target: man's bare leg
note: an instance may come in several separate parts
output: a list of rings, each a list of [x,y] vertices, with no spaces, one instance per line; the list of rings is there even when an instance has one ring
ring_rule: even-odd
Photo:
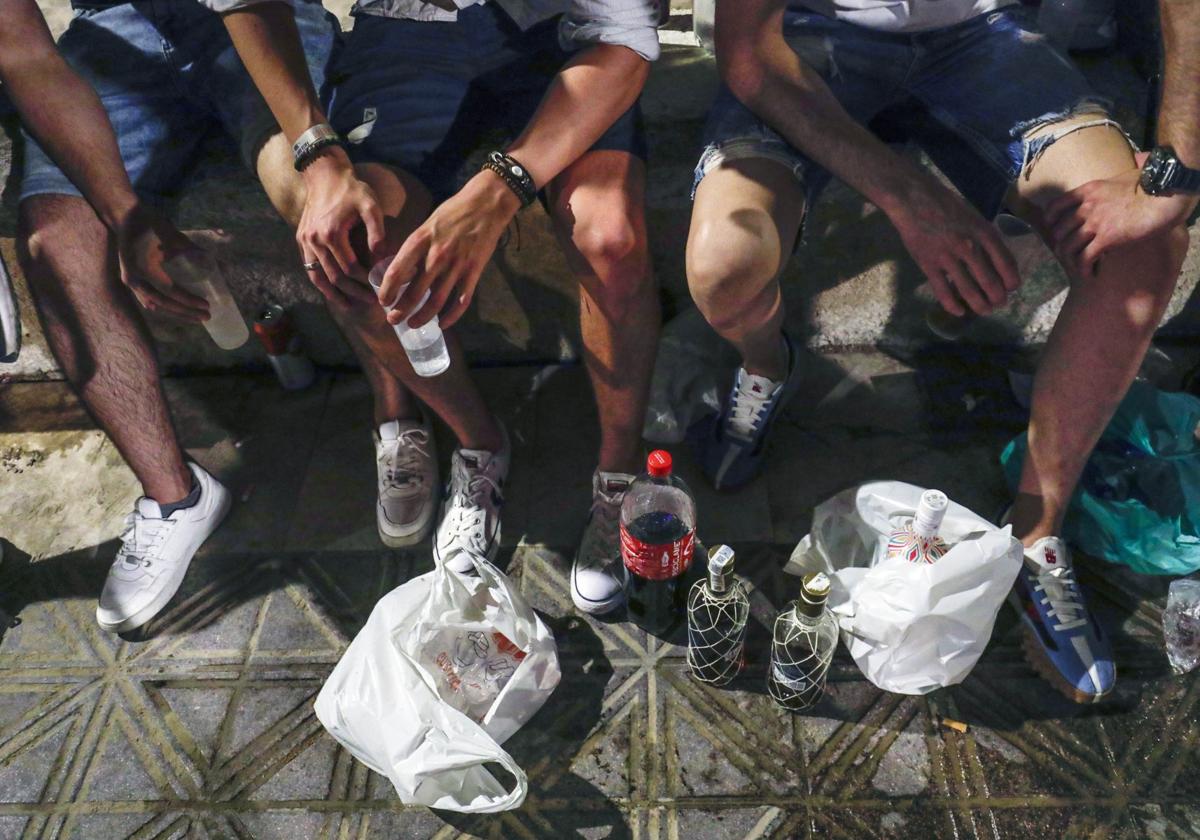
[[[1042,537],[1060,534],[1064,513],[1090,454],[1136,374],[1176,284],[1189,240],[1182,226],[1161,237],[1104,254],[1096,277],[1074,281],[1047,344],[1035,378],[1028,452],[1011,518],[1015,535],[1029,546]],[[1078,130],[1054,142],[1018,183],[1016,206],[1033,225],[1041,227],[1040,209],[1056,197],[1088,181],[1110,177],[1135,167],[1132,151],[1122,136],[1113,128],[1101,126]],[[1066,123],[1040,129],[1044,132],[1059,131]]]
[[[803,187],[782,164],[763,158],[732,161],[711,171],[700,181],[694,204],[686,258],[689,287],[698,307],[713,328],[739,351],[747,371],[779,382],[787,376],[787,361],[780,338],[784,317],[778,277],[790,254],[804,216],[805,203]]]
[[[370,303],[348,302],[341,305],[330,303],[329,309],[358,356],[375,395],[375,415],[377,424],[393,419],[414,419],[419,414],[411,398],[414,394],[446,423],[464,448],[497,452],[503,445],[503,434],[472,379],[460,346],[451,332],[445,336],[452,361],[450,369],[434,378],[419,377],[413,370],[393,328],[386,322],[383,308]],[[357,167],[359,177],[373,188],[387,221],[389,242],[395,249],[429,212],[429,199],[423,187],[412,177],[379,164],[363,164]],[[291,165],[291,150],[282,135],[276,135],[265,143],[258,157],[258,172],[269,197],[283,218],[295,226],[304,207],[304,185]]]
[[[552,185],[552,216],[571,269],[581,283],[580,314],[586,366],[594,389],[601,428],[599,467],[604,472],[636,473],[641,471],[642,432],[659,331],[660,313],[649,255],[644,213],[645,168],[641,160],[627,153],[615,151],[589,152],[557,178]]]
[[[61,195],[38,195],[20,203],[18,241],[21,266],[33,290],[47,339],[67,378],[101,428],[106,432],[141,484],[145,495],[163,505],[183,500],[192,488],[192,476],[184,461],[161,386],[151,338],[136,302],[121,281],[108,232],[83,198]]]

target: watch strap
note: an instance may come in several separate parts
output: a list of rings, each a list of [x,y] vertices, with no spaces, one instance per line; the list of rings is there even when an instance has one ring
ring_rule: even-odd
[[[1200,170],[1190,168],[1178,163],[1170,187],[1171,191],[1192,194],[1200,194]]]

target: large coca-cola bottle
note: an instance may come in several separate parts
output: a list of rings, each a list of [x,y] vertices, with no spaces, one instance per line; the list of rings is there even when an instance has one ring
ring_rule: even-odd
[[[682,480],[672,474],[672,461],[669,453],[657,449],[648,456],[647,472],[634,481],[625,495],[621,510],[621,551],[624,564],[629,573],[627,601],[630,618],[649,633],[662,636],[670,632],[684,613],[686,592],[685,574],[691,566],[694,550],[696,519],[695,505],[692,495]]]

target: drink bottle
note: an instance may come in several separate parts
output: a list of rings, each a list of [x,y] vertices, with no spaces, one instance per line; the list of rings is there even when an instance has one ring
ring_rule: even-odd
[[[780,706],[793,711],[803,710],[815,704],[823,694],[828,670],[837,644],[838,629],[834,616],[825,608],[832,581],[825,573],[806,574],[803,579],[801,597],[787,606],[777,618],[773,630],[773,640],[767,678],[768,691]]]
[[[231,294],[220,266],[210,253],[197,249],[176,255],[166,262],[163,267],[169,277],[183,289],[205,299],[209,303],[210,317],[203,325],[217,346],[226,350],[237,349],[249,339],[249,330]]]
[[[693,560],[696,519],[695,504],[690,492],[682,480],[672,474],[672,458],[666,451],[656,450],[648,456],[647,472],[634,481],[626,493],[621,509],[620,537],[622,558],[629,575],[627,602],[629,615],[637,625],[653,635],[664,636],[673,628],[683,612],[684,577]]]
[[[312,361],[304,351],[300,335],[296,331],[286,310],[280,304],[267,304],[254,321],[254,330],[266,352],[270,363],[282,387],[287,390],[299,390],[309,387],[315,379],[316,371]]]
[[[886,552],[888,558],[901,557],[913,563],[934,563],[948,551],[948,547],[938,533],[948,508],[949,500],[945,494],[937,490],[926,490],[922,495],[913,518],[907,521],[891,533]]]
[[[734,551],[722,544],[709,552],[707,578],[696,582],[691,589],[688,601],[688,646],[687,661],[693,678],[714,685],[724,685],[730,682],[744,666],[744,644],[749,614],[749,600],[744,587],[734,574]]]
[[[450,358],[437,315],[418,329],[410,327],[405,323],[393,327],[406,352],[415,372],[421,377],[433,377],[445,372],[450,366]],[[376,263],[370,273],[369,281],[373,289],[378,291],[385,273],[394,258],[390,256]],[[428,290],[413,310],[419,309],[431,297]],[[396,299],[402,296],[407,287],[406,283],[397,294]],[[384,308],[390,311],[390,306]]]

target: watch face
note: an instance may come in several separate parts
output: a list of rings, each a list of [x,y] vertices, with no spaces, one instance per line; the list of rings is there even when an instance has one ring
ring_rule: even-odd
[[[1162,147],[1158,147],[1152,151],[1142,170],[1141,183],[1144,190],[1151,195],[1159,194],[1166,189],[1166,182],[1170,167],[1170,151]]]

